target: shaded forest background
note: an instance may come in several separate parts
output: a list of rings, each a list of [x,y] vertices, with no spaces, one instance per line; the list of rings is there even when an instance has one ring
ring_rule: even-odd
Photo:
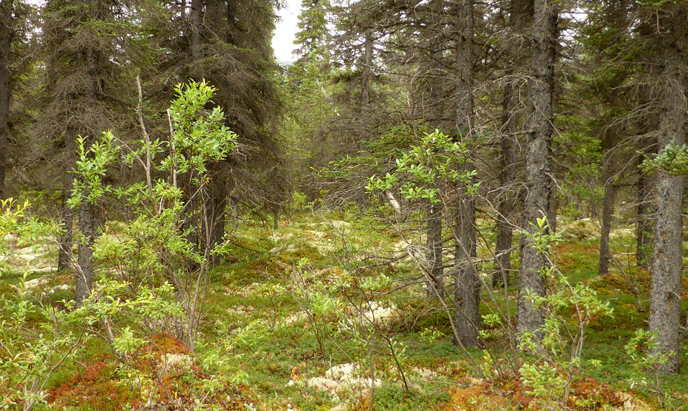
[[[518,288],[509,345],[537,353],[547,341],[547,305],[566,280],[551,270],[557,264],[551,248],[562,226],[577,220],[600,226],[598,275],[619,269],[627,280],[636,311],[645,312],[654,343],[648,349],[656,360],[647,366],[661,374],[680,374],[688,323],[682,286],[684,193],[687,160],[688,3],[682,1],[422,0],[303,0],[295,64],[279,67],[270,44],[280,3],[272,0],[229,1],[213,0],[48,0],[40,7],[18,0],[0,2],[0,198],[29,198],[42,217],[59,222],[57,270],[74,274],[77,308],[91,297],[98,274],[97,240],[108,221],[136,222],[144,208],[163,221],[164,204],[179,207],[176,223],[183,251],[162,244],[157,256],[163,279],[172,283],[176,301],[186,307],[178,336],[192,351],[203,307],[197,308],[198,287],[224,259],[213,251],[229,245],[247,217],[267,221],[276,231],[299,205],[377,215],[390,224],[411,222],[419,237],[418,251],[405,256],[414,260],[429,300],[451,301],[451,330],[453,342],[461,348],[484,348],[484,289]],[[610,247],[610,232],[633,225],[633,252],[622,263],[651,273],[650,303],[640,300],[638,288]],[[212,96],[188,115],[173,103],[189,80],[213,86]],[[131,165],[122,160],[101,164],[101,137],[108,131],[133,152],[147,147]],[[605,311],[569,284],[579,328],[581,348],[584,325]],[[101,185],[115,190],[138,185],[153,199],[141,206],[110,196],[95,196]],[[177,164],[150,165],[176,151],[207,157],[185,171]],[[209,154],[185,141],[211,145],[202,136],[215,133],[231,140],[214,141]],[[178,194],[157,194],[167,176]],[[90,181],[83,164],[104,165]],[[572,374],[567,373],[563,407],[567,404]],[[142,296],[133,285],[131,298]]]

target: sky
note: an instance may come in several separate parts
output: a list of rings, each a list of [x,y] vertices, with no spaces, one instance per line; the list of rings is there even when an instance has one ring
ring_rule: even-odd
[[[295,61],[292,51],[296,48],[293,43],[297,30],[298,15],[300,11],[300,6],[301,0],[286,0],[287,7],[277,12],[282,19],[277,22],[275,32],[272,43],[275,53],[277,61]]]

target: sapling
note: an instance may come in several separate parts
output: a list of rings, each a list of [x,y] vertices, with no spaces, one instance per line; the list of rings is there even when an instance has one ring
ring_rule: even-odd
[[[466,186],[467,195],[474,195],[481,183],[472,183],[472,179],[476,174],[475,170],[466,170],[462,167],[466,162],[468,153],[465,144],[436,130],[421,137],[418,145],[412,145],[408,151],[404,152],[395,160],[396,168],[382,177],[374,176],[370,178],[367,188],[369,192],[391,193],[396,192],[408,201],[424,204],[426,212],[427,249],[424,258],[413,258],[418,262],[426,277],[428,296],[432,298],[445,298],[445,291],[442,270],[442,228],[441,217],[444,199],[449,193],[449,189],[458,185]]]
[[[182,306],[184,314],[183,321],[177,323],[175,332],[193,350],[197,339],[209,277],[211,256],[214,252],[214,242],[210,239],[215,221],[209,205],[210,163],[223,160],[227,154],[235,148],[236,135],[224,125],[224,114],[218,106],[208,113],[204,108],[211,101],[215,89],[206,83],[190,81],[187,85],[177,85],[176,90],[177,96],[168,112],[170,131],[169,141],[151,140],[146,130],[142,112],[142,93],[139,94],[139,117],[143,138],[139,148],[132,147],[119,140],[111,133],[105,133],[101,143],[95,143],[86,151],[80,141],[81,157],[76,172],[82,185],[75,186],[74,204],[84,201],[93,202],[110,192],[125,200],[133,210],[134,218],[125,226],[124,241],[102,242],[94,245],[94,254],[103,261],[113,263],[121,279],[128,283],[130,297],[135,298],[144,287],[155,288],[163,281],[169,282],[174,289],[176,302]],[[107,168],[117,157],[118,151],[124,151],[124,161],[130,165],[139,164],[144,168],[146,181],[116,189],[102,182]],[[155,180],[153,176],[154,168],[168,173],[168,178]]]
[[[600,301],[595,292],[583,283],[572,284],[551,260],[552,249],[560,240],[560,236],[549,232],[545,216],[537,219],[537,231],[533,234],[523,233],[532,237],[534,249],[548,261],[541,269],[540,273],[549,283],[549,293],[543,297],[531,293],[527,297],[532,303],[534,308],[545,312],[545,324],[539,331],[538,339],[533,333],[521,333],[519,346],[523,351],[535,354],[538,359],[524,362],[520,369],[524,385],[530,387],[533,394],[549,399],[560,397],[562,407],[566,407],[575,374],[582,369],[584,362],[582,358],[585,336],[585,327],[593,319],[613,314],[608,302]],[[573,318],[564,315],[573,311]]]
[[[40,298],[36,298],[26,286],[28,275],[25,271],[13,292],[5,292],[0,298],[0,394],[4,396],[0,406],[5,409],[22,409],[26,411],[32,410],[36,405],[46,403],[47,394],[44,390],[53,373],[82,348],[89,336],[86,332],[76,333],[67,330],[67,325],[74,322],[80,322],[81,313],[77,311],[69,312],[57,310],[43,305]],[[0,252],[4,253],[10,251],[7,243],[9,236],[20,233],[27,238],[37,238],[56,229],[49,224],[39,222],[30,217],[30,203],[17,204],[12,198],[0,201]]]
[[[632,380],[631,389],[635,384],[646,385],[650,384],[645,378],[649,373],[652,377],[651,384],[662,404],[662,408],[666,408],[667,395],[662,388],[660,376],[660,367],[669,361],[669,355],[660,353],[657,349],[656,333],[651,332],[643,329],[637,329],[631,339],[625,346],[625,350],[630,360],[629,362],[634,373]]]

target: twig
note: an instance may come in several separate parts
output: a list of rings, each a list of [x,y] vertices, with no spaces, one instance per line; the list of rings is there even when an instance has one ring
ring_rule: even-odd
[[[156,216],[160,213],[157,208],[157,204],[154,197],[151,173],[151,149],[150,138],[145,126],[143,114],[143,96],[140,78],[138,74],[136,78],[138,93],[138,104],[137,111],[139,122],[146,146],[146,160],[144,168],[145,168],[146,178],[149,196],[156,208]]]
[[[645,310],[641,303],[639,295],[639,291],[635,282],[636,281],[631,281],[625,271],[620,264],[616,259],[612,253],[610,253],[610,258],[619,270],[624,278],[627,282],[631,288],[632,292],[633,292],[636,304],[636,308],[638,312],[644,312]]]
[[[177,165],[176,163],[177,159],[175,146],[174,139],[174,128],[172,123],[171,114],[171,110],[167,108],[167,113],[170,132],[170,144],[172,160],[173,163],[171,168],[171,174],[173,186],[175,189],[178,188],[177,183]]]

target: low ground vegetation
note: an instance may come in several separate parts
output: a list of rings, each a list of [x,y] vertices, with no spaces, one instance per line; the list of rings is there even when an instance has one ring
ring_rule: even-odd
[[[652,337],[636,330],[645,328],[648,313],[636,310],[629,277],[637,287],[643,307],[648,308],[649,274],[628,265],[603,276],[596,276],[596,233],[594,225],[587,228],[591,233],[567,235],[569,228],[579,229],[580,223],[563,224],[563,240],[551,251],[552,259],[567,282],[596,291],[600,301],[614,311],[611,315],[591,315],[584,320],[585,342],[579,359],[547,353],[528,354],[509,348],[510,325],[496,320],[494,313],[515,310],[516,284],[505,290],[483,289],[484,349],[462,350],[453,344],[449,317],[438,300],[427,300],[423,279],[401,240],[414,237],[403,224],[390,225],[385,219],[357,211],[336,212],[297,210],[276,229],[257,218],[249,218],[223,245],[224,260],[212,270],[196,346],[193,350],[175,336],[175,322],[183,316],[170,286],[162,283],[134,298],[125,292],[111,260],[101,259],[96,266],[99,277],[94,297],[77,310],[73,305],[73,274],[54,272],[57,248],[44,233],[29,239],[13,229],[3,231],[2,340],[0,392],[6,409],[116,410],[120,409],[339,410],[445,410],[562,409],[563,388],[567,386],[566,408],[584,410],[631,410],[682,409],[688,401],[685,373],[663,378],[650,372],[658,359],[647,354]],[[569,306],[561,306],[551,314],[575,330],[577,312]],[[127,234],[112,223],[99,242],[125,241]],[[628,241],[622,228],[613,239],[613,249],[622,254]],[[28,207],[16,222],[32,221]]]

